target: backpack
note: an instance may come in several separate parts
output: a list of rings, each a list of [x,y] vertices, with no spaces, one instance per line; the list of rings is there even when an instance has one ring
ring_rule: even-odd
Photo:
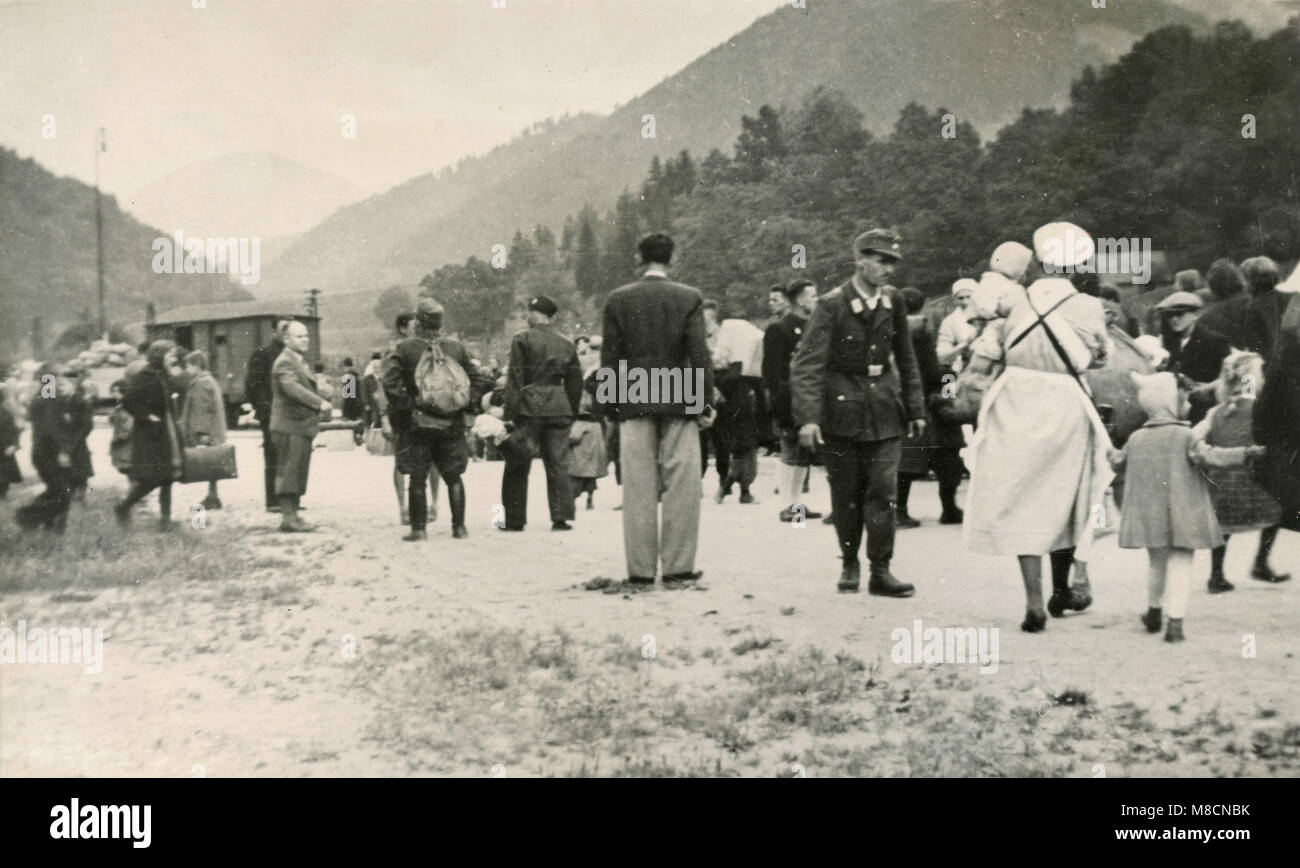
[[[470,402],[470,383],[467,373],[457,361],[446,354],[437,341],[433,341],[423,351],[415,369],[415,382],[421,402],[433,405],[443,412],[449,414],[464,409]],[[422,428],[444,429],[450,426],[451,419],[432,416],[417,410],[415,414],[416,424]]]

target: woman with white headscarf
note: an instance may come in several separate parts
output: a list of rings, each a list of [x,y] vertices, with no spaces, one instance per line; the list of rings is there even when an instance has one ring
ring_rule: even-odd
[[[1104,365],[1110,350],[1104,311],[1098,299],[1079,293],[1064,275],[1092,259],[1096,246],[1088,234],[1073,224],[1057,223],[1041,227],[1034,235],[1035,259],[1027,272],[1038,277],[1027,289],[1005,295],[998,312],[1005,315],[998,341],[977,344],[977,351],[1000,353],[1007,369],[989,390],[983,402],[967,459],[971,477],[964,531],[968,548],[979,553],[1017,555],[1026,591],[1027,613],[1021,627],[1027,632],[1043,631],[1047,620],[1042,591],[1042,555],[1051,554],[1054,591],[1046,609],[1059,618],[1067,609],[1081,610],[1091,603],[1085,569],[1079,569],[1079,583],[1072,589],[1069,584],[1070,563],[1086,564],[1098,509],[1104,509],[1104,494],[1113,477],[1106,455],[1111,442],[1082,375],[1087,369]]]

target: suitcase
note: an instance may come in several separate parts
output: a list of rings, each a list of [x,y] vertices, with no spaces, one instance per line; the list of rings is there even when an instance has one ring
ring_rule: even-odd
[[[207,482],[237,478],[237,470],[234,444],[189,447],[184,449],[184,460],[180,482],[185,483]]]

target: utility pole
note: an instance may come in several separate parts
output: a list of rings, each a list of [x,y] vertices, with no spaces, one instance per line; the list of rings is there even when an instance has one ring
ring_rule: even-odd
[[[319,317],[318,300],[322,290],[313,288],[306,291],[307,300],[306,305],[307,312],[311,317]]]
[[[100,183],[100,154],[106,150],[106,129],[101,127],[97,131],[95,153],[95,208],[97,251],[97,265],[99,330],[102,339],[107,340],[108,336],[105,305],[104,268],[104,255],[102,233],[102,213]]]

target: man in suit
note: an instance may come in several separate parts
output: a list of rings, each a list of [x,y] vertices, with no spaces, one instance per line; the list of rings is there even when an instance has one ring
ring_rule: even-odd
[[[264,459],[264,478],[265,506],[268,513],[281,512],[276,493],[276,455],[270,427],[272,410],[272,367],[285,348],[283,335],[291,319],[279,316],[273,323],[273,333],[269,343],[253,352],[248,362],[245,386],[245,397],[254,408],[256,418],[262,431],[262,448]]]
[[[436,344],[442,354],[459,366],[468,378],[471,367],[467,351],[458,341],[440,336],[443,320],[443,307],[435,299],[421,298],[416,310],[414,335],[401,340],[383,362],[381,380],[388,405],[389,420],[395,435],[395,451],[398,471],[409,476],[408,494],[410,533],[403,537],[404,541],[415,542],[427,540],[428,502],[425,489],[430,469],[436,470],[446,484],[451,516],[453,539],[463,539],[469,535],[465,524],[466,497],[462,477],[468,466],[469,453],[465,435],[464,409],[477,403],[472,381],[466,406],[448,412],[422,400],[415,376],[422,355]]]
[[[800,509],[804,519],[822,518],[820,513],[809,511],[800,502],[812,462],[812,454],[799,448],[797,428],[793,422],[790,383],[790,362],[801,339],[809,317],[817,304],[817,286],[812,280],[800,279],[792,282],[784,290],[785,312],[765,330],[763,342],[763,382],[770,396],[771,413],[780,436],[781,462],[780,486],[785,506],[779,515],[781,522],[792,522]]]
[[[303,532],[312,529],[298,518],[299,500],[306,490],[314,440],[319,430],[319,422],[322,412],[332,410],[332,405],[318,394],[314,375],[304,356],[309,348],[310,340],[306,326],[296,321],[288,324],[283,336],[285,347],[271,369],[272,402],[269,427],[274,443],[276,466],[275,490],[279,500],[282,516],[280,530],[284,532]]]
[[[914,594],[914,586],[898,581],[889,570],[894,547],[897,482],[903,434],[919,437],[925,432],[925,409],[919,373],[911,342],[905,306],[888,282],[901,258],[900,241],[892,231],[877,229],[862,233],[854,242],[855,272],[850,280],[819,300],[791,363],[793,418],[799,426],[799,441],[805,449],[821,448],[830,478],[833,516],[844,566],[837,586],[841,592],[857,592],[861,580],[858,552],[865,523],[870,570],[869,593],[902,598]]]
[[[1222,363],[1232,349],[1229,339],[1201,327],[1197,321],[1204,303],[1193,293],[1175,292],[1155,307],[1161,321],[1163,330],[1163,346],[1170,354],[1168,370],[1187,378],[1200,387],[1192,390],[1189,395],[1190,408],[1189,419],[1193,424],[1200,422],[1217,401],[1212,384],[1220,375]]]
[[[681,381],[701,384],[697,404],[688,404],[684,395],[659,395],[658,403],[633,399],[633,389],[611,401],[607,389],[597,386],[596,402],[615,406],[620,422],[620,449],[624,494],[623,523],[628,580],[640,584],[653,584],[660,560],[665,583],[696,580],[702,574],[694,569],[702,489],[699,427],[712,423],[712,409],[704,405],[713,394],[712,365],[706,338],[703,297],[697,289],[668,280],[667,271],[675,248],[671,237],[657,232],[642,239],[638,250],[646,270],[642,279],[611,292],[603,315],[602,371],[606,374],[620,370],[620,362],[630,369],[679,375]],[[660,501],[663,506],[662,523],[658,515]]]
[[[583,391],[583,375],[574,344],[554,330],[551,320],[559,310],[554,302],[544,295],[530,299],[528,318],[530,328],[514,336],[511,346],[503,418],[508,430],[517,430],[520,441],[507,450],[502,482],[502,502],[505,509],[505,531],[522,531],[526,523],[528,478],[532,462],[532,445],[536,444],[546,471],[548,500],[553,531],[572,530],[567,522],[575,517],[569,472],[569,431],[577,414]]]

